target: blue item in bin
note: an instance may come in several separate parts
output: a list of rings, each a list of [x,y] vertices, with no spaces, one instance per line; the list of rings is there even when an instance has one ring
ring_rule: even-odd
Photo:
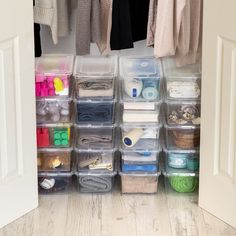
[[[148,100],[152,100],[156,99],[159,95],[159,86],[158,81],[157,79],[153,79],[149,78],[151,79],[143,79],[143,87],[142,94],[143,98]]]
[[[136,171],[151,172],[156,172],[157,170],[157,166],[155,165],[135,165],[123,164],[122,166],[122,170],[123,172]]]
[[[151,156],[152,153],[149,151],[141,151],[143,152],[138,152],[136,153],[142,156],[148,157]]]
[[[83,103],[78,103],[77,106],[77,121],[80,122],[103,122],[112,123],[113,119],[113,103],[109,104],[110,103],[105,104],[105,103],[100,104],[96,103],[89,103],[91,104]]]

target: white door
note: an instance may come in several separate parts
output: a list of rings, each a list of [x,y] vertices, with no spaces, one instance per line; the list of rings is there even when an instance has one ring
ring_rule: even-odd
[[[38,202],[37,185],[36,145],[35,128],[34,74],[33,19],[32,0],[0,0],[0,227],[1,227],[37,207]]]
[[[201,159],[200,182],[200,191],[199,202],[200,206],[211,213],[236,228],[236,12],[236,0],[230,0],[225,1],[219,0],[205,0],[204,5],[203,61],[202,96],[202,115],[201,138]]]

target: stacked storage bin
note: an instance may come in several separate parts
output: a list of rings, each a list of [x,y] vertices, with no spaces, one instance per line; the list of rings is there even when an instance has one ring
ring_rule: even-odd
[[[37,141],[38,153],[37,157],[38,163],[38,179],[39,193],[49,193],[62,192],[67,190],[70,184],[72,175],[72,137],[73,133],[72,126],[72,111],[73,107],[71,95],[72,74],[74,57],[70,55],[46,55],[36,59],[36,75],[35,79],[36,101],[37,131]]]
[[[130,57],[122,57],[120,60],[120,73],[121,77],[120,84],[120,96],[121,118],[120,129],[121,127],[121,144],[120,148],[121,154],[121,160],[119,173],[121,177],[121,189],[122,193],[153,193],[157,192],[159,172],[159,155],[160,151],[159,138],[159,133],[161,125],[160,119],[161,93],[161,66],[159,61],[151,57],[138,58]]]
[[[166,183],[171,186],[171,188],[178,192],[192,192],[197,188],[198,184],[199,158],[200,132],[200,91],[201,75],[199,65],[191,65],[180,68],[176,68],[173,61],[170,59],[165,59],[163,63],[165,79],[165,133],[166,141],[164,146],[165,158],[165,167],[164,174],[166,177]]]
[[[113,185],[114,177],[116,174],[115,159],[114,159],[116,148],[116,124],[115,113],[117,97],[116,92],[117,58],[116,56],[105,57],[97,56],[78,56],[76,60],[74,72],[75,78],[75,103],[76,107],[75,122],[75,142],[76,164],[75,170],[77,175],[78,189],[82,192],[88,192],[92,193],[101,192],[111,192]]]

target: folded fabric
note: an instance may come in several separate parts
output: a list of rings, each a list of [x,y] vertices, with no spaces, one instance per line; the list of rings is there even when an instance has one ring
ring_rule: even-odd
[[[80,176],[79,179],[80,191],[86,193],[95,193],[110,192],[112,189],[112,180],[110,177],[96,176],[92,175],[89,175],[85,176]]]
[[[136,164],[132,165],[128,164],[122,164],[122,170],[123,172],[136,171],[151,172],[156,172],[157,170],[157,166],[155,165],[140,165]]]
[[[112,145],[112,135],[100,135],[84,133],[82,135],[81,133],[78,141],[78,145],[85,146],[91,146],[91,145],[95,147],[111,147]]]
[[[91,104],[83,103],[85,104],[80,103],[78,104],[77,105],[77,116],[78,122],[108,122],[112,123],[113,113],[113,104],[96,104],[98,103]]]
[[[124,110],[123,113],[123,122],[158,122],[159,118],[159,112],[157,111],[140,111],[128,110]]]
[[[79,98],[80,97],[113,97],[114,93],[114,86],[113,79],[94,79],[82,78],[84,79],[79,79],[76,84],[76,90]]]

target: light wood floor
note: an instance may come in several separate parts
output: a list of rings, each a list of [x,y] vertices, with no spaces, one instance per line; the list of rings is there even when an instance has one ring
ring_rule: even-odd
[[[161,180],[158,195],[121,195],[117,189],[111,194],[100,195],[94,194],[81,194],[73,193],[68,195],[40,196],[40,207],[15,222],[0,230],[0,236],[83,236],[155,236],[167,236],[171,235],[186,236],[194,236],[198,235],[202,236],[209,235],[216,236],[221,235],[227,236],[236,235],[236,230],[201,209],[197,205],[197,194],[179,194],[175,193],[169,189],[165,190],[163,180]]]

